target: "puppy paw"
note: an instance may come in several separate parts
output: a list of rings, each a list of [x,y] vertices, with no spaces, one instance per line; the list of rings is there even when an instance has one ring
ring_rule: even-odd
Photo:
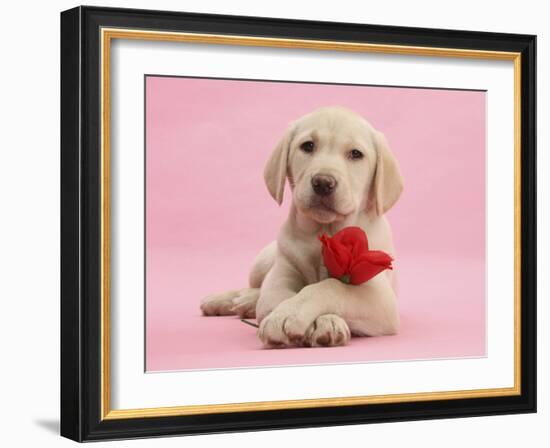
[[[296,312],[288,307],[285,307],[281,310],[277,308],[262,320],[258,332],[258,336],[266,348],[280,348],[296,346],[304,346],[305,334],[308,327],[308,323],[301,320],[296,314]]]
[[[351,333],[346,321],[339,316],[334,314],[326,314],[318,317],[306,332],[304,341],[306,345],[314,347],[321,347],[340,346],[347,345],[351,338]]]
[[[243,318],[255,318],[255,313],[256,303],[259,297],[259,288],[244,288],[244,289],[228,291],[224,293],[210,295],[203,299],[200,306],[203,315],[208,316],[217,316],[238,315]]]
[[[223,293],[219,294],[215,294],[208,296],[202,300],[200,308],[204,316],[223,316],[232,315],[236,314],[232,309],[234,305],[233,300],[239,292],[237,291],[230,291]]]
[[[231,309],[232,312],[242,318],[248,318],[248,319],[256,317],[256,305],[259,298],[260,289],[251,289],[242,293],[238,296],[233,299],[233,306]]]

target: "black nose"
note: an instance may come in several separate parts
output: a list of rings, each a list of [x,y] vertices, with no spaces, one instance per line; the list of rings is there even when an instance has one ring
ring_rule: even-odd
[[[311,180],[311,184],[314,191],[317,195],[322,196],[328,196],[333,193],[337,185],[337,182],[335,178],[329,175],[316,174]]]

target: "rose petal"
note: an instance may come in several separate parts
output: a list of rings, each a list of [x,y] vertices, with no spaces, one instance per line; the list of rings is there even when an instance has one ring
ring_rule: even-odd
[[[350,282],[355,285],[363,283],[369,280],[381,272],[387,269],[392,269],[391,262],[394,260],[388,254],[382,251],[369,251],[362,254],[356,259],[353,260],[350,267]]]
[[[351,253],[346,247],[326,235],[321,235],[319,238],[322,244],[322,254],[324,263],[329,273],[332,277],[339,278],[348,273],[349,266],[351,261]]]
[[[391,264],[393,260],[391,256],[385,252],[376,250],[372,251],[368,251],[368,241],[366,233],[360,227],[347,227],[337,232],[332,238],[325,234],[319,236],[322,246],[323,261],[330,275],[336,278],[349,277],[350,283],[355,285],[363,283],[369,280],[381,272],[387,269],[392,269]]]
[[[363,283],[369,280],[383,271],[387,269],[391,269],[391,267],[382,265],[374,264],[367,261],[363,261],[353,266],[350,270],[350,283],[354,285],[358,285]]]
[[[353,258],[351,264],[352,266],[358,263],[365,261],[369,262],[373,264],[388,266],[390,269],[393,259],[390,255],[385,252],[377,250],[368,251],[364,252],[357,257]]]
[[[344,246],[348,248],[354,258],[358,256],[363,252],[368,250],[368,241],[366,233],[362,229],[358,227],[347,227],[337,232],[332,238],[337,241]]]

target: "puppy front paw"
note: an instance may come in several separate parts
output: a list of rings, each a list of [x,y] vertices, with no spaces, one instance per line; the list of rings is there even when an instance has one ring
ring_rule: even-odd
[[[305,336],[305,344],[312,347],[320,347],[343,346],[348,344],[351,338],[351,333],[346,321],[339,316],[334,314],[326,314],[318,317],[308,329]]]
[[[281,310],[276,309],[263,319],[258,330],[258,335],[264,346],[268,348],[280,348],[298,346],[303,346],[305,342],[305,334],[308,327],[308,323],[300,319],[295,311],[286,307]]]

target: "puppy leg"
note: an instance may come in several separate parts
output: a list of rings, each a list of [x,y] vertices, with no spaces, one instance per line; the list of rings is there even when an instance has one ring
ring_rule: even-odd
[[[247,290],[242,290],[240,295],[233,299],[233,307],[230,309],[241,318],[256,318],[256,307],[260,294],[260,288],[251,288]]]
[[[261,251],[254,261],[249,277],[249,288],[240,289],[228,291],[224,293],[212,294],[203,299],[200,306],[202,313],[206,316],[238,315],[242,318],[255,318],[256,312],[256,304],[259,298],[260,293],[260,289],[265,277],[273,266],[275,256],[277,248],[276,242],[272,242]]]
[[[321,315],[334,314],[341,317],[347,324],[353,335],[369,336],[388,335],[396,333],[399,325],[395,294],[387,276],[380,275],[361,285],[348,285],[334,279],[328,279],[305,287],[293,297],[281,303],[261,322],[258,335],[264,344],[269,347],[302,346],[308,342],[308,335],[313,334],[314,329],[309,329]]]
[[[256,318],[259,323],[282,303],[295,296],[298,291],[303,288],[304,284],[299,273],[295,271],[292,265],[282,258],[278,258],[270,271],[265,278],[262,284],[260,296],[256,308]]]

